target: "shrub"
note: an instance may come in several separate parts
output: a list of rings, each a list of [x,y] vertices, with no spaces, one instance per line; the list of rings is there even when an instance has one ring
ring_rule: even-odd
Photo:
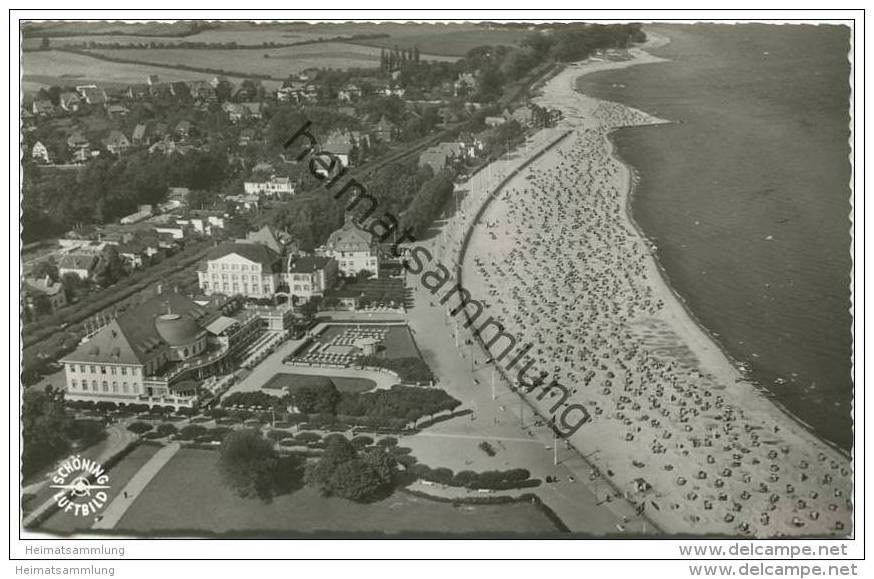
[[[186,440],[191,440],[199,437],[206,436],[209,431],[206,427],[195,424],[191,424],[182,428],[179,433],[179,438]]]
[[[127,427],[128,430],[136,434],[141,435],[153,429],[153,426],[148,423],[139,421],[131,424]]]
[[[298,441],[305,444],[316,442],[322,439],[321,435],[317,433],[311,432],[301,432],[294,437]]]
[[[351,444],[360,450],[364,448],[373,444],[374,440],[372,437],[364,435],[354,437],[351,441]]]
[[[393,447],[397,446],[398,442],[397,438],[390,436],[388,436],[381,439],[377,442],[377,445],[383,447]]]
[[[175,425],[167,423],[163,423],[158,425],[156,429],[157,433],[163,436],[168,436],[176,433],[179,431]]]

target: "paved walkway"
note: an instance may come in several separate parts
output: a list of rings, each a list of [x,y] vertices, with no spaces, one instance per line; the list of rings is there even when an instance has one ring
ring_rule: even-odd
[[[92,529],[113,529],[140,494],[160,471],[173,457],[182,446],[178,443],[170,443],[157,452],[134,476],[123,489],[119,490],[116,496],[105,509],[100,517],[93,525]]]

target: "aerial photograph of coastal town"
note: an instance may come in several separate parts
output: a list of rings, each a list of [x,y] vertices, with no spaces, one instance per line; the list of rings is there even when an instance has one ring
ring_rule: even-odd
[[[20,475],[18,529],[29,536],[49,538],[504,539],[806,538],[848,540],[855,536],[852,160],[852,24],[584,21],[33,20],[20,20]]]

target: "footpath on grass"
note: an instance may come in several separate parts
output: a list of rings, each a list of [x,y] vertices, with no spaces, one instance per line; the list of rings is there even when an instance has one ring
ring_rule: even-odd
[[[119,490],[115,497],[97,519],[92,527],[94,529],[112,529],[121,519],[128,509],[152,480],[160,471],[175,455],[181,447],[181,443],[175,442],[162,447],[134,476],[123,489]]]

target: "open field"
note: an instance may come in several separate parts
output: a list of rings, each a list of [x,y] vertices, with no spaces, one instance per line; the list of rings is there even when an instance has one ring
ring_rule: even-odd
[[[397,493],[384,500],[371,504],[358,504],[342,499],[321,497],[317,492],[307,488],[274,499],[271,503],[239,498],[223,485],[216,465],[218,453],[207,450],[182,449],[161,471],[137,499],[117,525],[116,530],[139,533],[158,532],[219,533],[231,531],[298,532],[398,533],[403,532],[487,533],[510,532],[531,534],[554,533],[557,529],[538,508],[530,504],[456,506]]]
[[[24,52],[21,57],[22,81],[22,90],[26,92],[36,92],[39,88],[53,85],[68,86],[94,83],[101,86],[145,83],[149,74],[159,74],[163,81],[209,80],[216,75],[212,74],[154,67],[146,65],[109,62],[77,54],[58,51]],[[230,80],[238,84],[243,79],[230,76]],[[267,81],[264,86],[273,86]]]
[[[517,45],[531,32],[526,30],[494,29],[485,29],[480,26],[470,30],[459,30],[437,31],[420,30],[414,33],[402,33],[388,37],[364,39],[354,41],[358,44],[377,47],[392,48],[396,46],[402,49],[417,47],[424,54],[462,57],[473,48],[486,45]]]
[[[344,392],[360,393],[373,389],[376,385],[374,381],[363,378],[340,377],[327,375],[323,376],[318,376],[288,373],[278,373],[269,380],[263,387],[267,389],[279,389],[288,388],[290,392],[300,387],[308,385],[318,385],[324,383],[324,378],[330,379],[336,386],[339,391]]]
[[[224,70],[230,73],[234,72],[267,75],[282,79],[309,68],[331,68],[338,69],[378,67],[381,48],[338,42],[325,42],[269,49],[255,50],[173,48],[156,50],[136,48],[114,49],[97,49],[91,52],[112,58],[174,66],[184,66]],[[455,60],[449,57],[421,54],[421,58],[435,60]]]
[[[140,445],[132,451],[128,455],[109,471],[111,489],[109,493],[110,501],[114,499],[136,473],[160,448],[159,446],[147,445]],[[61,533],[70,533],[90,528],[93,522],[93,517],[83,517],[59,511],[47,520],[41,527],[42,529]]]
[[[376,23],[368,22],[346,23],[281,23],[258,26],[244,22],[223,24],[220,29],[203,31],[192,35],[161,36],[160,32],[170,32],[170,27],[149,29],[146,36],[141,30],[134,35],[129,34],[136,29],[106,26],[93,30],[61,24],[52,28],[52,33],[67,33],[71,36],[49,37],[50,45],[54,47],[84,46],[90,43],[141,46],[153,43],[168,45],[193,42],[215,44],[235,43],[241,46],[258,46],[267,43],[285,44],[358,35],[388,35],[383,37],[356,40],[355,43],[367,46],[391,48],[395,46],[406,49],[417,46],[422,53],[445,56],[462,56],[475,47],[485,45],[517,45],[530,31],[487,27],[466,23],[409,23],[392,22]],[[42,37],[24,38],[22,45],[24,49],[35,49],[41,47]],[[99,30],[104,34],[81,34]]]

